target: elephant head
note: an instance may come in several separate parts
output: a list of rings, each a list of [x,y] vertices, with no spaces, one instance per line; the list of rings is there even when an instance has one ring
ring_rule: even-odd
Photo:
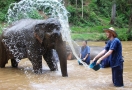
[[[47,20],[43,23],[39,24],[38,23],[35,27],[35,30],[34,35],[39,42],[47,48],[54,48],[52,49],[56,48],[54,47],[56,43],[56,42],[58,39],[62,39],[61,32],[60,33],[61,27],[61,26],[58,20],[51,18]]]
[[[34,31],[35,29],[34,34],[35,38],[37,39],[42,46],[43,47],[46,49],[50,50],[51,49],[55,49],[57,51],[60,62],[61,69],[62,75],[63,76],[67,76],[67,67],[66,52],[66,43],[62,40],[61,29],[61,25],[57,19],[56,19],[51,18],[47,20],[43,23],[39,24],[36,25]]]

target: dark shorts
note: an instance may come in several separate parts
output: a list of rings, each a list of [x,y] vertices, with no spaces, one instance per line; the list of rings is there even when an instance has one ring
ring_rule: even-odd
[[[116,67],[112,67],[112,78],[114,86],[119,87],[124,86],[123,81],[123,64],[121,64],[121,65]]]

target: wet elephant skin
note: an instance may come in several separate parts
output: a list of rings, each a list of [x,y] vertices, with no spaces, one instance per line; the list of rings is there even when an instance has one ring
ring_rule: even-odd
[[[1,36],[0,37],[0,67],[3,69],[10,58],[11,60],[12,67],[17,67],[18,65],[17,59],[18,60],[20,60],[24,58],[28,58],[31,62],[33,66],[33,69],[35,73],[41,73],[42,71],[42,56],[43,56],[49,67],[51,71],[53,71],[57,69],[55,58],[53,56],[53,49],[55,49],[58,55],[60,61],[60,65],[62,74],[62,76],[68,76],[67,72],[67,68],[66,51],[66,44],[62,39],[61,30],[61,26],[58,20],[54,18],[48,18],[50,19],[43,20],[25,19],[18,21],[14,23],[8,27],[4,30],[3,31]]]

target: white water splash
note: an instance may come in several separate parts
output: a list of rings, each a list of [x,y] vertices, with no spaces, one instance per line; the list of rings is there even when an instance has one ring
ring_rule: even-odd
[[[63,40],[68,42],[71,48],[73,53],[78,60],[86,67],[88,67],[88,65],[81,60],[76,53],[74,48],[73,45],[71,37],[71,32],[68,22],[68,14],[69,14],[64,5],[62,2],[62,0],[23,0],[17,3],[12,3],[9,8],[7,15],[7,19],[9,23],[13,21],[16,21],[23,18],[29,18],[31,13],[32,15],[33,13],[31,12],[36,10],[39,11],[43,11],[43,13],[47,15],[49,17],[57,18],[60,22],[62,27],[62,30],[61,31]]]

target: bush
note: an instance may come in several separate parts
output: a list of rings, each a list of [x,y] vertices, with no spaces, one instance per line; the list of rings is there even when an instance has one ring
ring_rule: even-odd
[[[87,26],[92,27],[96,25],[99,25],[100,23],[100,21],[97,16],[94,12],[89,10],[88,7],[89,6],[84,6],[83,13],[83,18],[82,15],[82,8],[76,8],[73,6],[69,5],[67,8],[68,11],[70,12],[69,23],[72,25],[83,27],[89,27]]]
[[[122,41],[127,41],[128,39],[128,34],[125,32],[127,32],[127,28],[121,29],[122,28],[118,28],[116,31],[119,39]]]
[[[101,40],[106,41],[107,40],[106,36],[104,34],[100,34],[98,40],[100,40],[103,41]]]
[[[5,16],[7,12],[9,5],[12,3],[20,1],[21,0],[0,0],[0,22],[2,22],[6,20]]]
[[[120,27],[118,28],[128,27],[128,21],[122,13],[120,16],[119,14],[116,18],[115,26]]]
[[[2,32],[2,26],[0,24],[0,35]]]
[[[3,28],[7,27],[9,25],[7,24],[1,25],[0,23],[0,36],[3,30]]]
[[[3,22],[5,19],[5,14],[1,12],[0,13],[0,22]]]
[[[39,13],[37,10],[34,10],[29,13],[28,14],[29,17],[35,19],[42,19],[43,18]]]

